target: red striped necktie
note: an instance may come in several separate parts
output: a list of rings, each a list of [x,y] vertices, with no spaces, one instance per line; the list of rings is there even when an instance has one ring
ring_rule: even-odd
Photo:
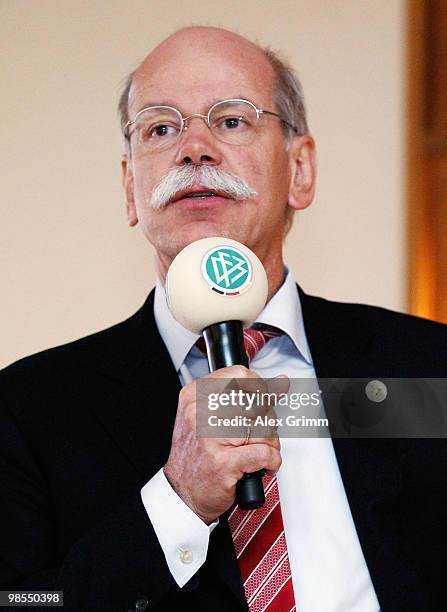
[[[296,610],[292,580],[276,477],[264,476],[266,503],[262,508],[245,512],[236,506],[229,516],[228,521],[234,544],[246,596],[250,612],[291,612]],[[284,333],[276,328],[259,324],[256,328],[244,329],[244,345],[250,362],[270,339]]]
[[[290,567],[279,498],[277,481],[276,477],[264,476],[264,482],[266,501],[263,507],[255,510],[245,511],[241,510],[236,506],[229,516],[228,521],[234,544],[247,601],[250,612],[295,612],[296,608]]]

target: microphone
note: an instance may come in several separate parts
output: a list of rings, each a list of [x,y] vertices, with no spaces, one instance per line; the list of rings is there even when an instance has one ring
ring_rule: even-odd
[[[248,367],[248,359],[245,351],[242,328],[250,326],[264,308],[268,293],[268,284],[266,272],[260,260],[248,247],[232,239],[221,237],[212,237],[198,240],[185,247],[174,259],[168,271],[166,279],[166,293],[168,305],[175,319],[186,328],[195,333],[203,334],[206,346],[209,366],[211,372],[223,367],[240,364]],[[238,506],[245,510],[259,508],[266,502],[262,480],[265,470],[260,470],[251,474],[245,474],[236,486],[236,495]]]

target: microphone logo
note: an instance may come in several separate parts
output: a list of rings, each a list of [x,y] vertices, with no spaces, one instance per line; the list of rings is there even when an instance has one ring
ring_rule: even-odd
[[[227,296],[238,296],[248,290],[252,283],[253,270],[252,265],[247,255],[237,248],[224,245],[220,246],[214,247],[206,253],[202,260],[201,268],[203,277],[212,290],[220,294]]]

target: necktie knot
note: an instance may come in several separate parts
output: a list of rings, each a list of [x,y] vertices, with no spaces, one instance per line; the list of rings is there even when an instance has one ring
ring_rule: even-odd
[[[243,329],[245,351],[246,351],[249,363],[252,361],[257,354],[265,345],[272,338],[282,335],[284,332],[277,328],[266,324],[256,323],[252,327]],[[203,337],[201,337],[196,341],[196,346],[204,353],[206,353],[206,346]]]
[[[257,354],[265,345],[272,338],[282,335],[282,331],[275,327],[263,324],[257,324],[254,326],[243,330],[244,338],[244,346],[250,363],[253,360]]]

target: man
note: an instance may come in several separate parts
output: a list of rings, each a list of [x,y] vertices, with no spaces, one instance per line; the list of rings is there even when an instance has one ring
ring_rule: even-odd
[[[250,370],[236,365],[213,373],[216,378],[301,377],[445,377],[447,334],[443,326],[375,308],[331,303],[299,293],[282,260],[282,243],[292,212],[310,205],[315,187],[315,147],[307,128],[299,83],[275,56],[233,33],[221,29],[192,27],[181,30],[154,48],[131,77],[120,104],[126,149],[122,164],[129,225],[139,225],[156,250],[159,282],[141,310],[125,322],[94,335],[15,363],[1,374],[1,514],[0,583],[3,590],[63,590],[66,610],[244,610],[278,610],[309,612],[442,610],[446,484],[446,448],[443,440],[305,440],[268,438],[239,440],[197,439],[194,433],[196,379],[207,374],[206,360],[195,343],[198,338],[175,322],[166,307],[163,284],[171,261],[184,246],[206,236],[227,236],[246,244],[259,256],[267,272],[269,301],[258,321],[282,330],[254,357]],[[269,469],[269,487],[276,492],[278,538],[264,550],[256,528],[242,547],[236,542],[246,520],[233,509],[236,483],[244,472]],[[281,557],[266,568],[262,564],[281,537]],[[243,550],[249,546],[255,551],[248,561]]]

